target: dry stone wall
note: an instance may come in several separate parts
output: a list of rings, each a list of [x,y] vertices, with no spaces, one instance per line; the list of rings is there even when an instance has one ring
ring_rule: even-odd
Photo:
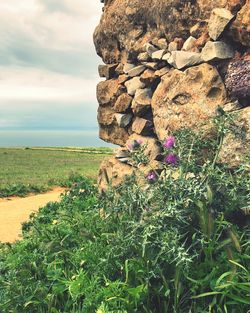
[[[136,169],[129,163],[128,146],[137,139],[148,145],[151,167],[157,168],[160,152],[158,142],[182,127],[189,127],[194,130],[199,129],[204,123],[208,124],[211,118],[215,116],[217,107],[221,106],[225,111],[239,111],[239,116],[236,122],[245,129],[244,142],[236,141],[232,138],[226,138],[226,143],[221,153],[221,161],[229,162],[233,166],[237,166],[249,152],[249,141],[250,71],[250,0],[217,0],[213,1],[201,0],[190,0],[186,1],[176,0],[104,0],[103,14],[94,34],[94,41],[97,52],[104,62],[99,68],[100,77],[105,78],[97,85],[97,98],[99,103],[98,118],[100,129],[100,138],[120,146],[113,157],[103,163],[100,170],[99,184],[101,189],[105,189],[110,180],[117,186],[126,175],[131,175]]]

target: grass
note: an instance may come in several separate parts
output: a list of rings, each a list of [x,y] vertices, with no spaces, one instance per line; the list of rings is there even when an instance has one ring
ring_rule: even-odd
[[[0,197],[4,197],[14,195],[24,195],[30,192],[39,192],[48,190],[53,186],[64,185],[70,176],[77,174],[81,174],[90,178],[96,178],[101,161],[110,153],[111,149],[69,148],[27,148],[23,149],[19,148],[0,148]]]

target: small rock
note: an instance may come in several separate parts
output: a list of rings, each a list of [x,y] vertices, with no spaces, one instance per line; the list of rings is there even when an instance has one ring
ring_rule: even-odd
[[[215,41],[217,42],[208,41],[205,46],[202,50],[201,56],[204,61],[206,62],[216,60],[232,58],[234,56],[234,52],[232,48],[228,45],[225,43],[221,41]]]
[[[141,82],[142,82],[147,86],[151,86],[154,82],[156,78],[155,75],[155,71],[154,71],[150,69],[146,69],[142,74],[140,77]]]
[[[98,68],[99,76],[101,77],[105,77],[107,80],[116,76],[116,74],[115,70],[117,66],[117,64],[110,64],[106,65],[107,64],[103,65],[99,65]]]
[[[129,151],[127,149],[121,148],[119,148],[115,150],[115,158],[125,158],[129,156]]]
[[[154,70],[158,69],[158,63],[156,62],[144,62],[146,63],[142,63],[148,68]]]
[[[121,63],[119,63],[115,70],[115,72],[119,75],[120,75],[124,74],[123,67],[125,66]]]
[[[170,68],[166,66],[167,67],[164,67],[159,70],[155,71],[155,76],[157,77],[161,77],[166,74],[170,71]]]
[[[119,113],[123,113],[127,111],[130,108],[132,101],[133,98],[126,93],[122,93],[117,99],[114,105],[114,108],[115,112]]]
[[[129,76],[125,74],[120,75],[118,76],[118,80],[119,84],[123,84],[125,82],[129,79]]]
[[[167,62],[174,67],[178,69],[182,69],[183,68],[193,66],[202,63],[201,54],[199,53],[183,51],[173,51]]]
[[[138,65],[140,66],[137,66],[133,68],[127,72],[128,76],[133,77],[138,76],[147,68],[143,65]]]
[[[117,122],[119,127],[124,128],[127,126],[128,126],[132,119],[133,115],[131,114],[124,114],[116,113],[115,116]]]
[[[178,50],[178,46],[177,42],[172,41],[172,42],[169,43],[168,47],[168,51],[171,51],[169,52],[174,51]]]
[[[138,61],[141,62],[146,62],[150,60],[150,57],[148,53],[147,52],[143,52],[139,54],[138,57]]]
[[[168,52],[165,54],[164,55],[162,58],[162,60],[167,61],[168,61],[169,57],[170,59],[171,54],[172,53]]]
[[[165,54],[165,50],[158,50],[152,53],[152,59],[155,60],[161,60],[164,54]]]
[[[168,47],[168,43],[166,39],[164,38],[160,38],[157,42],[157,44],[156,44],[158,48],[166,50]]]
[[[136,65],[134,64],[129,63],[125,63],[123,69],[124,73],[127,74],[128,74],[128,72],[132,69],[136,67]]]
[[[149,43],[146,43],[143,48],[144,48],[144,51],[147,52],[149,56],[152,56],[152,53],[158,50],[156,47]]]
[[[148,135],[152,134],[153,123],[151,121],[138,117],[137,116],[132,125],[132,131],[136,133],[137,134],[145,136]]]
[[[194,46],[196,41],[196,38],[192,36],[190,36],[184,43],[182,49],[182,50],[187,51],[191,50]]]
[[[149,88],[145,88],[143,89],[138,89],[135,94],[134,100],[138,103],[142,104],[149,105],[151,104],[152,94],[152,90]]]
[[[224,8],[216,8],[214,9],[213,9],[211,14],[210,19],[208,23],[209,35],[213,40],[217,40],[223,32],[225,28],[233,18],[234,17],[229,10],[228,10]]]
[[[134,114],[138,116],[143,116],[151,107],[152,92],[150,88],[146,88],[144,89],[138,89],[133,100],[131,108],[132,108]]]
[[[133,96],[134,95],[135,95],[136,90],[142,88],[146,87],[145,86],[145,84],[140,81],[140,77],[135,77],[125,82],[125,85],[127,89],[129,95]]]

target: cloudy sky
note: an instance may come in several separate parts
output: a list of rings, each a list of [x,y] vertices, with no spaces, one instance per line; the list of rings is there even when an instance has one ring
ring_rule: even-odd
[[[96,85],[99,79],[97,73],[97,67],[101,60],[96,56],[92,40],[92,34],[99,21],[102,10],[102,6],[99,0],[0,0],[0,130],[58,129],[80,129],[97,127],[96,116],[97,104],[95,94]]]

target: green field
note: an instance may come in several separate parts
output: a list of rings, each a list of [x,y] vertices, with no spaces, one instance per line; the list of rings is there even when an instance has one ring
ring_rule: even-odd
[[[47,190],[53,186],[61,185],[65,185],[69,177],[80,175],[95,179],[97,176],[99,166],[102,160],[112,152],[112,150],[107,148],[54,148],[29,148],[23,149],[19,148],[0,148],[0,197],[4,197],[14,195],[24,195],[30,192],[38,192]]]

